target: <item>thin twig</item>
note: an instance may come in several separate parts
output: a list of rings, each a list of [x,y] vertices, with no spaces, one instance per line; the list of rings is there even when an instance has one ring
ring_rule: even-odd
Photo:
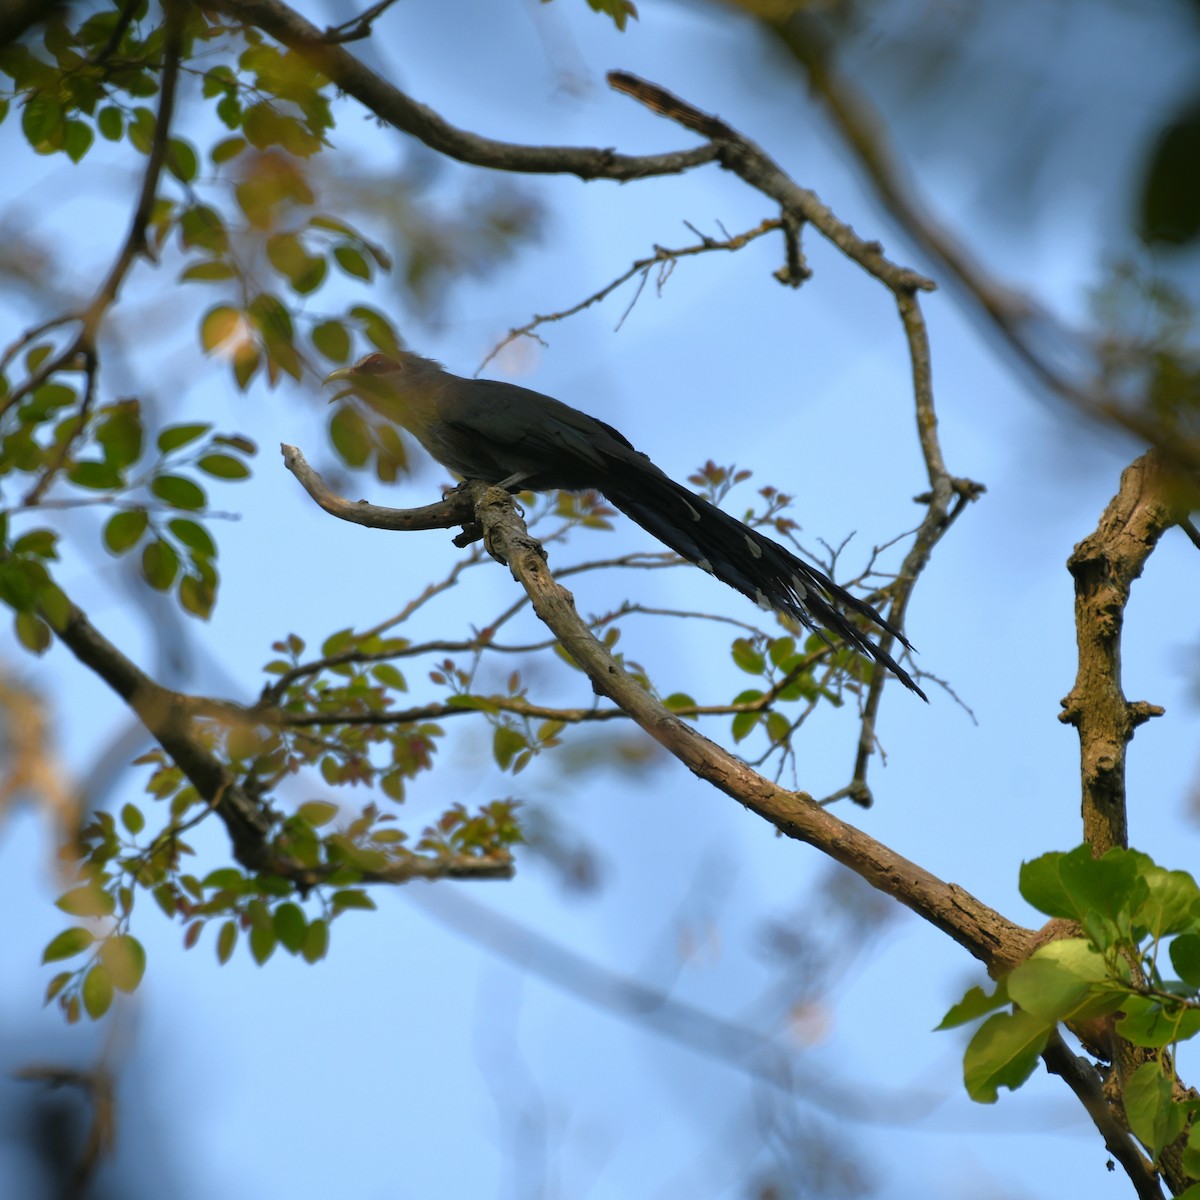
[[[509,344],[522,337],[533,337],[544,345],[536,330],[545,324],[558,322],[577,314],[602,301],[640,272],[642,278],[636,293],[618,323],[618,330],[640,296],[651,269],[657,265],[662,270],[680,259],[717,250],[736,251],[758,238],[783,226],[779,219],[767,219],[751,230],[721,241],[699,234],[701,240],[697,244],[677,249],[669,249],[655,244],[652,256],[637,260],[622,274],[583,300],[568,308],[553,313],[534,316],[532,320],[523,326],[511,328],[505,337],[492,348],[476,369],[476,375]]]

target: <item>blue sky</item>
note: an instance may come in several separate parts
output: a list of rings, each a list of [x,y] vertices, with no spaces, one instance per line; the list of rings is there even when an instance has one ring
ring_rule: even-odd
[[[380,911],[339,921],[328,961],[313,969],[278,956],[260,970],[242,953],[218,970],[210,936],[193,952],[149,903],[135,928],[151,955],[147,982],[108,1030],[62,1029],[56,1013],[40,1011],[40,948],[61,926],[46,823],[29,809],[0,826],[0,878],[13,919],[0,943],[0,1066],[90,1056],[115,1035],[125,1063],[117,1162],[133,1179],[153,1168],[156,1194],[317,1197],[334,1189],[364,1197],[738,1197],[777,1146],[798,1126],[860,1164],[881,1197],[990,1197],[1127,1196],[1128,1180],[1104,1171],[1105,1148],[1063,1088],[1041,1076],[991,1109],[970,1105],[959,1084],[961,1038],[929,1032],[980,970],[937,932],[898,910],[813,1002],[795,1049],[805,1084],[783,1105],[737,1071],[587,1005],[448,926],[457,896],[507,916],[619,974],[664,984],[674,997],[787,1042],[787,990],[760,951],[763,924],[824,921],[814,892],[830,868],[661,758],[576,778],[544,760],[514,781],[495,771],[483,730],[461,729],[442,752],[442,768],[412,790],[411,811],[516,794],[592,846],[601,865],[601,889],[577,896],[531,854],[513,883],[414,887],[376,895]],[[978,722],[937,691],[929,708],[893,687],[879,724],[888,764],[874,766],[875,808],[838,814],[1021,923],[1040,923],[1015,891],[1019,862],[1079,841],[1077,741],[1055,718],[1075,672],[1068,552],[1092,528],[1137,447],[1084,426],[1031,392],[947,288],[926,299],[944,449],[951,470],[989,487],[939,548],[908,615],[922,665],[951,682]],[[678,479],[712,456],[793,493],[805,540],[851,541],[846,564],[913,524],[922,483],[903,340],[888,294],[810,234],[811,281],[794,294],[770,279],[780,248],[770,241],[681,264],[660,297],[649,287],[618,333],[629,290],[546,333],[549,346],[493,363],[494,371],[603,417]],[[619,66],[659,82],[740,129],[896,259],[927,271],[870,196],[800,83],[745,24],[717,7],[649,2],[623,36],[574,0],[547,5],[398,4],[361,52],[401,86],[463,127],[516,141],[609,145],[634,153],[687,146],[687,135],[604,87],[603,71]],[[1189,43],[1170,39],[1169,17],[1062,5],[1020,65],[1034,105],[967,74],[958,108],[932,120],[914,99],[895,113],[896,136],[933,210],[995,270],[1072,318],[1083,314],[1102,259],[1120,243],[1128,176],[1143,136],[1194,62]],[[190,309],[154,306],[174,272],[140,267],[114,335],[130,353],[148,329],[165,412],[248,432],[262,447],[252,482],[214,492],[214,506],[244,514],[220,530],[223,593],[208,627],[180,621],[170,645],[196,690],[252,698],[275,637],[373,625],[450,567],[455,552],[441,533],[396,536],[342,525],[316,511],[278,461],[276,444],[293,441],[320,461],[325,397],[312,385],[240,396],[198,351]],[[653,247],[691,241],[683,222],[738,232],[773,214],[737,181],[713,166],[680,179],[620,186],[567,179],[519,180],[548,210],[543,239],[495,276],[455,286],[437,322],[396,311],[411,344],[467,375],[509,327],[583,299]],[[1168,716],[1139,730],[1130,759],[1131,840],[1165,865],[1196,871],[1197,834],[1186,807],[1197,786],[1195,550],[1169,535],[1135,589],[1124,642],[1128,696],[1164,704]],[[116,158],[74,171],[51,159],[0,185],[36,235],[56,239],[72,285],[85,292],[121,235],[133,178]],[[628,620],[620,648],[648,667],[662,690],[729,697],[741,684],[717,628]],[[99,684],[83,679],[60,647],[36,664],[3,646],[4,664],[61,704],[58,751],[81,774],[127,722]],[[96,556],[97,517],[83,512],[68,525],[90,548],[65,560],[61,581],[109,636],[173,681],[118,564]],[[580,610],[602,612],[618,596],[751,618],[739,597],[687,569],[574,582]],[[846,782],[857,730],[848,713],[820,714],[799,751],[798,784],[818,796]],[[421,630],[464,630],[510,602],[515,584],[500,567],[477,570]],[[341,102],[336,151],[381,168],[410,149]],[[1058,120],[1036,187],[997,192],[1039,110]],[[862,1124],[822,1114],[826,1091],[879,1089],[898,1121]],[[429,501],[445,472],[427,465],[394,491],[357,477],[346,492],[401,506]],[[615,532],[555,549],[551,566],[651,545],[624,521]],[[4,344],[32,320],[19,297],[0,296]],[[876,48],[856,62],[867,87],[886,56]],[[447,204],[472,180],[465,167],[445,174]],[[194,839],[202,855],[224,853],[215,827]],[[319,24],[345,17],[331,6],[300,5]],[[18,153],[13,120],[0,127],[0,154]],[[572,677],[555,694],[579,704],[588,692]],[[1,1082],[0,1103],[17,1103],[28,1086]],[[141,788],[131,773],[112,796],[117,804]],[[942,1099],[932,1113],[908,1119],[929,1092]],[[1120,72],[1104,66],[1115,46],[1130,51]],[[1138,54],[1161,54],[1152,78]],[[373,302],[395,311],[385,284]]]

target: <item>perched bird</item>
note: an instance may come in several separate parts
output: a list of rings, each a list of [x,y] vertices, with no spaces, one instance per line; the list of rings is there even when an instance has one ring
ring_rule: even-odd
[[[595,490],[670,549],[760,605],[792,617],[811,628],[828,630],[883,665],[920,697],[928,699],[905,670],[834,605],[866,619],[911,648],[905,636],[876,611],[777,542],[731,516],[668,477],[616,429],[557,400],[510,383],[462,378],[446,372],[439,363],[407,351],[391,356],[374,352],[352,365],[332,372],[325,382],[340,381],[379,414],[410,432],[438,462],[462,477],[517,490]]]

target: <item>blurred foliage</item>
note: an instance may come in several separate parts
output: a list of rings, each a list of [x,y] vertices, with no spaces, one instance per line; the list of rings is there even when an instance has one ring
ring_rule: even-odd
[[[1099,383],[1132,411],[1152,418],[1155,427],[1183,444],[1200,440],[1200,333],[1194,300],[1180,287],[1137,258],[1130,258],[1110,265],[1103,285],[1093,293],[1092,307],[1095,318]]]
[[[638,19],[637,9],[632,0],[587,0],[587,6],[595,12],[608,16],[614,23],[618,30],[625,31],[629,18]],[[552,0],[542,0],[542,3],[550,3]]]

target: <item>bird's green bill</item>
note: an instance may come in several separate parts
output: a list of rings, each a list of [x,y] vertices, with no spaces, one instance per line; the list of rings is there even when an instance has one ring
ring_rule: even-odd
[[[347,366],[335,370],[328,374],[322,381],[323,387],[332,383],[339,383],[344,385],[330,398],[330,403],[358,394],[354,385],[354,373],[353,366]]]

